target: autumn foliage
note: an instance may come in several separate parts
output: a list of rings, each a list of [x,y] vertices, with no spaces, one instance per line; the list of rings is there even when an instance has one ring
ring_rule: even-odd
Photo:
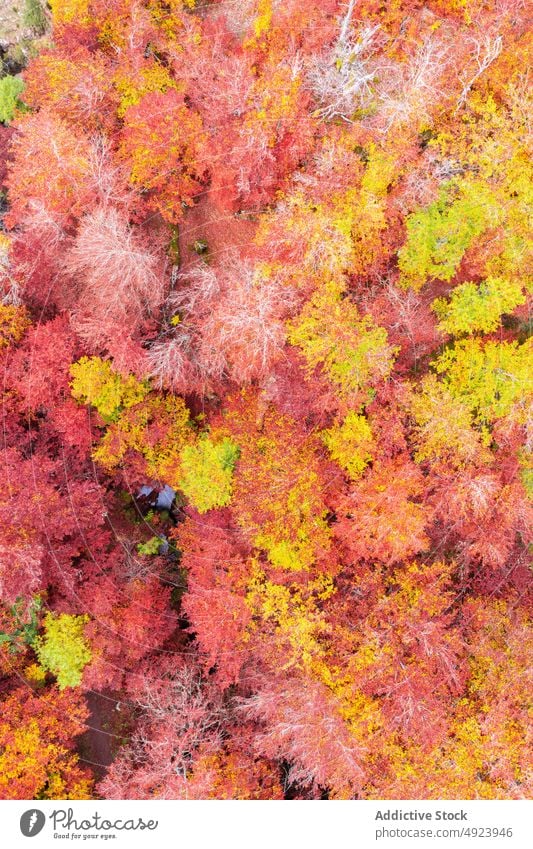
[[[531,175],[528,154],[526,4],[507,2],[374,2],[305,0],[196,3],[192,0],[53,0],[51,29],[15,82],[0,81],[0,358],[2,362],[2,452],[0,500],[0,798],[21,799],[152,798],[183,799],[518,799],[531,797],[530,567],[532,358],[529,332]]]

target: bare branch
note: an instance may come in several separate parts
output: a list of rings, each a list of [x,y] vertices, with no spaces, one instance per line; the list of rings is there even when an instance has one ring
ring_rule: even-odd
[[[456,107],[455,112],[457,112],[464,104],[470,91],[475,83],[479,78],[499,56],[503,47],[503,40],[501,35],[497,35],[496,37],[486,36],[483,41],[476,39],[472,39],[473,49],[473,56],[477,68],[474,74],[469,79],[465,79],[465,75],[458,76],[463,88]]]

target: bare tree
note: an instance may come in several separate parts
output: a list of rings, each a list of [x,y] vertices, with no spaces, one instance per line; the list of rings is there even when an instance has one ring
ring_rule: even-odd
[[[428,115],[428,111],[435,102],[445,97],[441,82],[449,61],[449,47],[443,40],[439,41],[431,37],[426,39],[406,64],[389,64],[383,71],[378,93],[381,115],[385,121],[383,129],[386,133],[393,125],[409,122],[415,114],[421,119]]]
[[[186,328],[179,327],[171,334],[165,334],[161,336],[150,345],[146,357],[147,371],[151,378],[155,387],[159,389],[166,388],[176,392],[186,392],[201,379],[198,370],[194,368],[191,334]]]
[[[134,234],[125,215],[114,207],[101,206],[82,220],[75,243],[66,259],[65,266],[79,291],[80,297],[74,312],[75,321],[80,334],[93,344],[105,346],[112,335],[116,333],[116,326],[130,325],[133,329],[142,321],[144,316],[153,313],[162,303],[166,282],[158,261],[155,256]]]
[[[274,359],[279,356],[285,341],[284,321],[294,301],[294,294],[275,277],[266,276],[262,270],[243,260],[236,254],[231,253],[215,267],[199,262],[178,278],[180,284],[167,301],[167,308],[175,313],[176,326],[174,331],[165,334],[151,346],[148,356],[150,374],[159,384],[182,390],[196,390],[207,387],[211,381],[227,378],[240,382],[260,379],[266,374]]]

